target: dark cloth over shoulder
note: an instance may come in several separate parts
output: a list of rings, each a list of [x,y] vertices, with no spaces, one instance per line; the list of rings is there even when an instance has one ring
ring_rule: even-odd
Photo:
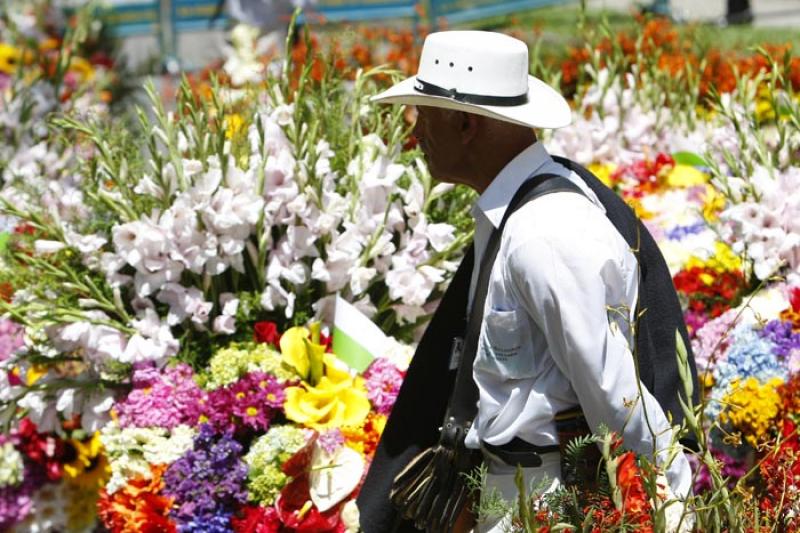
[[[389,500],[389,493],[394,477],[418,453],[437,442],[455,374],[448,368],[453,337],[462,335],[465,327],[467,300],[472,269],[473,253],[470,248],[420,342],[389,419],[357,501],[361,516],[361,525],[365,533],[417,532],[411,523],[399,520]],[[681,309],[668,268],[653,238],[628,205],[585,168],[566,159],[555,157],[556,161],[576,173],[591,188],[605,208],[607,217],[635,252],[640,265],[639,311],[645,311],[638,324],[637,351],[642,382],[677,423],[683,419],[676,392],[681,389],[676,358],[675,330],[679,331],[688,350],[695,393],[694,402],[698,404],[698,391],[694,361]]]

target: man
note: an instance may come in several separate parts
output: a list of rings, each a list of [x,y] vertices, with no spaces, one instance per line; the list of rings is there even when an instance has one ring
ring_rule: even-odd
[[[450,345],[474,296],[483,252],[493,231],[499,227],[516,192],[530,177],[554,174],[568,179],[581,192],[553,192],[522,205],[507,220],[490,276],[479,345],[471,371],[479,394],[477,414],[464,444],[481,452],[488,468],[487,487],[496,488],[507,501],[516,498],[515,464],[508,464],[506,450],[540,455],[541,466],[524,468],[525,481],[554,491],[561,478],[555,415],[579,406],[593,431],[603,424],[623,435],[626,447],[664,462],[672,434],[666,414],[649,389],[661,390],[657,379],[648,373],[646,388],[638,378],[631,350],[640,285],[638,260],[622,233],[639,230],[640,224],[620,199],[594,179],[587,180],[551,157],[535,135],[534,128],[559,128],[572,122],[568,104],[555,90],[528,74],[528,55],[525,43],[496,32],[450,32],[431,33],[424,43],[418,74],[375,97],[375,102],[416,104],[418,115],[414,131],[435,180],[468,185],[480,194],[472,213],[475,218],[474,256],[462,265],[421,342],[358,501],[366,533],[414,530],[398,520],[388,503],[388,490],[395,475],[416,453],[435,442],[451,387]],[[648,268],[667,282],[668,316],[645,333],[651,343],[673,340],[665,349],[674,355],[676,328],[686,337],[673,287],[653,240],[647,235]],[[672,492],[684,497],[690,492],[691,474],[687,459],[681,453],[665,468]],[[502,531],[508,524],[499,516],[477,524],[477,531]],[[674,390],[676,374],[668,367],[662,375]],[[641,292],[649,298],[650,284]]]

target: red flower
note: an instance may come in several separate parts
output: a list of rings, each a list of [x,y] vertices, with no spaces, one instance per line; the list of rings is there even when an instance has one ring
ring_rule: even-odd
[[[248,505],[242,507],[239,514],[244,514],[241,518],[236,516],[232,517],[231,522],[232,527],[235,533],[280,533],[281,525],[277,510],[273,507],[263,508],[265,507]]]
[[[39,433],[35,424],[29,418],[23,418],[20,423],[15,433],[14,437],[19,440],[18,449],[32,462],[42,469],[49,480],[54,481],[61,479],[62,473],[62,459],[65,453],[64,441],[55,436]]]
[[[281,336],[278,330],[276,323],[271,321],[261,321],[254,324],[254,338],[256,342],[270,344],[274,346],[278,346]]]

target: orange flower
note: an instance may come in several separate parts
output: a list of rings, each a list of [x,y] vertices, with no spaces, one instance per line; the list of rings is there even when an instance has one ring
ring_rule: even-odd
[[[162,476],[166,469],[166,465],[151,466],[152,479],[146,479],[139,477],[132,480],[124,487],[109,495],[104,489],[97,504],[98,514],[104,525],[113,533],[177,533],[177,529],[174,523],[167,517],[173,500],[160,494],[164,486]]]

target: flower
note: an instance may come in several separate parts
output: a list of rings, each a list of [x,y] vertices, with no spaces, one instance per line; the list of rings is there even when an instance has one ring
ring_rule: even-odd
[[[748,443],[755,447],[769,438],[774,426],[774,420],[778,414],[781,404],[781,398],[778,392],[778,388],[783,382],[782,378],[772,378],[762,384],[754,377],[750,377],[741,382],[735,378],[730,384],[730,392],[724,396],[722,402],[725,407],[719,415],[719,420],[723,423],[729,423],[736,429],[743,433]]]
[[[98,514],[104,526],[114,533],[126,533],[132,531],[147,533],[177,533],[176,525],[168,516],[173,500],[161,494],[164,484],[162,478],[166,465],[155,465],[150,467],[146,476],[138,476],[132,479],[118,490],[112,493],[103,490],[97,504]]]
[[[793,332],[793,324],[780,320],[770,320],[759,333],[763,337],[771,341],[773,345],[773,351],[775,355],[781,358],[786,359],[792,351],[800,349],[800,332]]]
[[[111,495],[126,485],[129,480],[136,478],[148,479],[152,472],[151,465],[169,465],[183,455],[193,444],[194,430],[186,426],[177,426],[169,430],[162,428],[139,428],[135,427],[121,428],[113,422],[102,429],[100,437],[111,467],[111,477],[106,486],[106,491]]]
[[[284,408],[288,419],[315,429],[324,429],[361,424],[371,410],[364,385],[364,378],[350,376],[346,365],[330,354],[323,354],[325,373],[315,387],[305,383],[286,389],[286,402]]]
[[[96,491],[105,486],[111,474],[110,466],[102,448],[102,443],[99,432],[95,432],[87,441],[71,439],[66,443],[74,452],[74,459],[70,462],[64,464],[64,480],[77,491],[83,490]]]
[[[275,415],[283,406],[286,396],[283,386],[274,376],[259,371],[247,374],[239,380],[232,384],[209,392],[201,407],[201,420],[207,421],[221,432],[240,432],[243,426],[258,431],[266,431]]]
[[[24,345],[23,328],[7,318],[0,318],[0,362],[8,359],[18,349]]]
[[[0,72],[11,75],[15,73],[22,55],[18,49],[11,45],[4,43],[0,43]]]
[[[158,427],[170,429],[180,425],[195,425],[200,415],[201,405],[206,395],[194,381],[192,368],[183,363],[161,370],[151,363],[135,363],[132,377],[133,389],[123,401],[117,403],[114,408],[117,414],[120,427]]]
[[[271,321],[261,321],[254,324],[254,340],[259,343],[266,343],[274,346],[278,346],[280,341],[281,336],[278,331],[276,323]]]
[[[348,446],[358,451],[366,457],[370,457],[374,454],[387,421],[387,416],[375,413],[370,413],[367,417],[363,424],[355,426],[346,426],[341,429]]]
[[[22,454],[17,450],[12,442],[8,441],[0,445],[0,489],[3,489],[21,484],[24,478],[24,466]]]
[[[367,390],[367,396],[378,413],[388,415],[396,400],[404,375],[388,359],[382,358],[376,358],[370,365],[364,373],[365,383]]]
[[[699,372],[712,372],[715,365],[724,360],[730,341],[730,335],[737,322],[739,314],[737,310],[732,309],[727,311],[718,317],[711,320],[695,330],[695,335],[692,341],[692,346],[696,364]]]
[[[185,529],[197,530],[189,524],[203,522],[207,519],[211,524],[222,515],[227,522],[234,507],[246,503],[247,493],[244,487],[247,476],[247,466],[241,459],[243,447],[228,434],[217,435],[212,426],[204,424],[195,439],[193,448],[169,466],[164,474],[164,494],[173,498],[174,502],[170,516],[175,519],[181,531]]]
[[[279,533],[281,525],[277,510],[273,507],[267,507],[247,505],[241,507],[237,516],[231,517],[231,525],[235,533]]]
[[[292,455],[305,446],[311,434],[308,430],[286,425],[273,427],[264,435],[254,441],[244,460],[248,467],[248,480],[247,485],[250,500],[266,506],[272,505],[281,490],[288,480],[288,476],[282,472],[281,467]]]
[[[283,382],[297,378],[296,374],[282,367],[281,355],[265,343],[244,342],[246,343],[232,343],[227,347],[216,351],[209,362],[208,372],[204,376],[206,389],[212,389],[231,384],[250,371],[261,371],[275,376],[279,381]]]

